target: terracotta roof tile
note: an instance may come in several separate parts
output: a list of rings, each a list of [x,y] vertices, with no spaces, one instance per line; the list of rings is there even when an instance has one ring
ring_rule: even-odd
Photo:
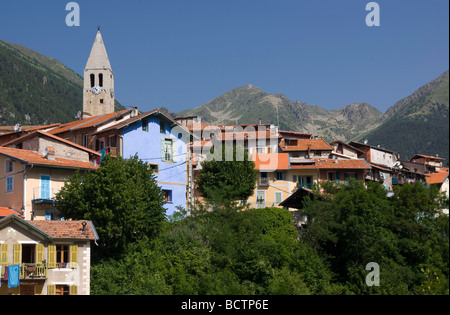
[[[69,145],[75,147],[79,149],[98,156],[101,156],[101,153],[94,151],[90,149],[77,144],[71,141],[62,138],[48,132],[44,132],[39,130],[26,135],[3,144],[4,145],[1,145],[6,147],[13,144],[18,143],[19,143],[25,140],[33,137],[37,135],[40,135],[48,137],[58,141]]]
[[[255,154],[251,155],[252,162],[255,162],[256,168],[257,169],[262,171],[287,170],[289,169],[289,157],[287,153],[274,153],[270,154]]]
[[[0,207],[0,218],[7,217],[13,214],[18,216],[22,218],[24,218],[24,216],[13,210],[9,208],[4,207]]]
[[[427,178],[426,180],[428,184],[440,184],[448,177],[449,173],[449,168],[444,168],[443,170],[436,172],[438,173],[427,174]]]
[[[13,148],[0,147],[0,154],[11,157],[29,164],[43,166],[62,168],[79,169],[87,169],[94,170],[98,168],[89,162],[84,162],[80,161],[57,158],[53,160],[47,159],[43,156],[39,154],[32,151],[25,150]]]
[[[337,159],[337,160],[325,158],[316,158],[312,160],[314,160],[314,164],[291,164],[291,169],[369,169],[371,168],[368,163],[364,160],[360,159]]]
[[[33,225],[49,235],[53,238],[68,239],[85,239],[94,240],[98,239],[97,233],[95,229],[90,221],[27,221],[28,223]]]
[[[322,139],[297,139],[297,145],[287,145],[286,147],[286,140],[282,139],[280,143],[280,146],[283,151],[298,151],[319,150],[327,150],[332,151],[333,149],[331,146]]]

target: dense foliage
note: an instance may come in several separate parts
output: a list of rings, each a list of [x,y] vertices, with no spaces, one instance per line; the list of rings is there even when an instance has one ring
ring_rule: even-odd
[[[91,269],[91,293],[99,295],[230,295],[383,294],[449,294],[449,217],[440,213],[440,209],[448,205],[448,200],[433,186],[429,187],[419,183],[397,187],[393,196],[388,196],[382,185],[371,182],[364,184],[354,179],[344,184],[325,183],[315,189],[314,195],[305,199],[301,212],[307,216],[307,223],[300,229],[295,228],[292,213],[285,209],[271,208],[239,211],[234,207],[223,204],[210,212],[198,209],[187,218],[182,208],[175,216],[164,219],[163,198],[154,176],[148,166],[136,157],[126,160],[107,156],[99,170],[85,175],[77,174],[69,180],[57,198],[59,213],[69,219],[87,219],[93,221],[100,236],[98,246],[93,246],[94,260]],[[366,282],[369,272],[365,267],[370,263],[377,263],[380,269],[380,286],[368,286]]]
[[[158,235],[165,217],[164,200],[162,191],[156,183],[155,177],[147,164],[139,160],[137,156],[129,159],[113,158],[107,155],[103,161],[101,166],[97,171],[83,174],[79,173],[69,179],[56,198],[57,202],[56,207],[60,217],[78,220],[92,220],[100,237],[99,246],[95,252],[95,259],[102,257],[120,257],[128,246],[138,241],[151,239]]]
[[[240,212],[221,211],[202,213],[177,221],[167,222],[161,233],[150,242],[136,242],[119,260],[106,258],[92,268],[92,293],[102,295],[112,294],[149,295],[161,294],[170,295],[204,295],[208,294],[273,295],[336,294],[448,294],[449,261],[448,230],[448,216],[434,216],[440,205],[440,194],[434,189],[419,185],[406,185],[398,189],[393,198],[387,198],[382,186],[374,183],[365,188],[361,183],[355,181],[343,186],[327,185],[321,198],[307,200],[304,211],[310,216],[307,226],[298,234],[292,223],[292,214],[286,210],[273,208],[257,209]],[[380,287],[370,287],[366,285],[365,279],[369,272],[364,269],[369,262],[377,262],[380,267]]]

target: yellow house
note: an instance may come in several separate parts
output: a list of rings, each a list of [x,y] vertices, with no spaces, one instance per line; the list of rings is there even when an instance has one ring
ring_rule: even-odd
[[[291,194],[296,185],[290,181],[289,166],[289,157],[287,153],[270,153],[266,154],[255,154],[250,156],[255,164],[256,168],[259,172],[259,176],[254,195],[248,199],[248,203],[255,208],[276,207]]]
[[[13,214],[0,220],[0,256],[1,278],[0,295],[90,295],[90,276],[91,242],[98,240],[98,235],[92,222],[88,221],[25,221],[17,215]],[[9,288],[8,281],[8,268],[14,265],[19,266],[19,286]]]

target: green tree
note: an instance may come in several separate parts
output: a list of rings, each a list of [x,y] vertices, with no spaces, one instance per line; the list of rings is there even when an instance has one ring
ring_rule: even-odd
[[[235,201],[244,201],[253,195],[257,179],[258,172],[255,168],[255,163],[249,159],[248,154],[242,146],[236,146],[230,147],[222,146],[221,158],[205,161],[201,163],[202,168],[197,179],[198,188],[202,195],[211,205],[221,207],[231,207]],[[227,156],[227,152],[233,152],[232,158]],[[243,157],[242,161],[239,157]]]
[[[116,257],[122,254],[128,245],[143,239],[152,239],[158,235],[162,224],[165,218],[164,200],[162,191],[156,184],[155,177],[145,163],[139,160],[137,156],[129,159],[106,157],[100,168],[95,172],[88,173],[84,175],[77,173],[67,182],[56,198],[59,215],[68,219],[93,221],[99,235],[99,248],[95,251],[100,257]]]
[[[427,283],[424,273],[420,271],[424,263],[436,272],[442,284],[448,277],[448,216],[436,216],[442,205],[442,198],[436,190],[419,183],[413,185],[409,184],[396,188],[394,196],[388,199],[386,192],[380,184],[369,182],[365,184],[353,180],[345,185],[337,185],[328,183],[317,189],[315,197],[306,201],[304,211],[308,216],[308,223],[302,234],[302,238],[320,254],[330,266],[334,275],[333,282],[339,285],[344,285],[347,291],[357,294],[412,294],[429,291],[423,290],[423,283]],[[365,279],[368,273],[364,267],[371,262],[379,263],[381,271],[381,282],[379,287],[366,286]],[[440,290],[445,292],[445,288],[439,287]]]

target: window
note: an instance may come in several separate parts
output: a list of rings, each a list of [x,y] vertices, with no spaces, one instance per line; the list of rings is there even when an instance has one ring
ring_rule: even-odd
[[[148,132],[148,121],[147,119],[143,119],[142,122],[142,129],[144,132]]]
[[[36,245],[34,244],[22,244],[21,248],[22,252],[22,263],[28,264],[32,264],[36,263]]]
[[[99,76],[99,86],[102,87],[103,87],[103,74],[100,73]]]
[[[275,205],[279,205],[282,202],[283,194],[282,192],[275,192]]]
[[[56,263],[68,263],[69,261],[69,245],[56,245]]]
[[[56,285],[55,288],[55,295],[70,295],[70,290],[69,286],[65,285]]]
[[[13,182],[13,177],[11,176],[6,179],[6,192],[12,192],[14,187]]]
[[[90,75],[91,87],[92,89],[95,85],[95,76],[96,75],[92,74]]]
[[[299,176],[298,179],[298,186],[300,187],[307,188],[311,189],[313,185],[313,177],[311,176]]]
[[[42,175],[41,176],[41,186],[40,188],[41,194],[39,199],[44,199],[48,200],[51,198],[50,187],[50,183],[51,179],[50,176]]]
[[[157,164],[153,164],[149,163],[148,166],[149,164],[149,169],[152,170],[153,174],[159,174],[159,165]]]
[[[277,181],[282,180],[284,180],[284,173],[279,171],[277,171],[276,173],[275,171],[275,176]]]
[[[174,162],[173,145],[173,140],[171,139],[163,139],[162,142],[162,161],[165,162]]]
[[[265,172],[261,172],[260,175],[260,185],[263,186],[268,186],[270,184],[270,180],[269,173]]]
[[[163,134],[165,133],[165,124],[162,122],[160,122],[160,133]]]
[[[172,191],[170,190],[163,190],[165,202],[168,203],[172,203]]]
[[[14,162],[11,160],[6,160],[5,167],[5,173],[10,173],[14,171]]]
[[[88,134],[83,134],[82,137],[82,146],[86,148],[88,148],[89,142],[89,138]]]
[[[116,137],[114,134],[113,136],[109,136],[109,147],[116,147]]]
[[[264,191],[257,191],[257,195],[256,206],[257,209],[261,209],[266,207],[266,192]]]

